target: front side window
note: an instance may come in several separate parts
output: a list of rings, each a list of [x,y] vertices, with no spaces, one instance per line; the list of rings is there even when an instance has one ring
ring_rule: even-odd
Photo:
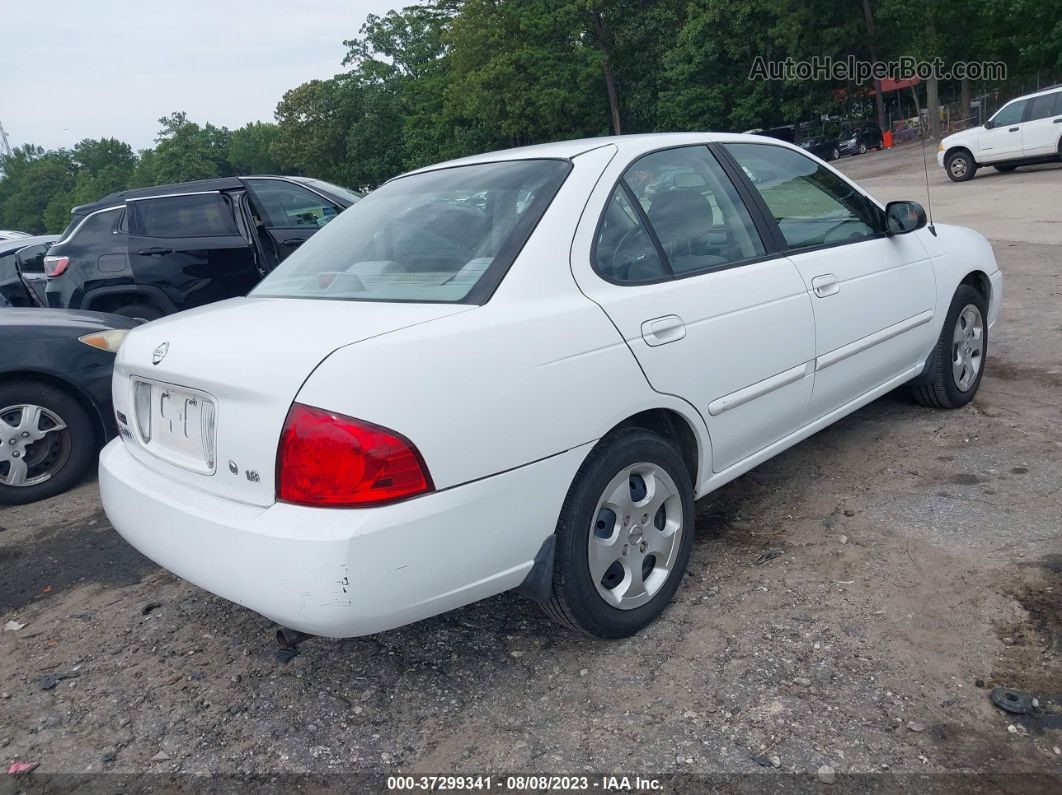
[[[704,271],[765,255],[764,246],[748,212],[736,190],[712,154],[702,145],[655,152],[638,159],[627,169],[615,191],[600,225],[594,251],[595,266],[600,274],[613,281],[636,283]],[[646,242],[653,242],[645,226],[646,221],[660,248],[655,251],[646,250]]]
[[[364,198],[307,241],[252,292],[254,296],[379,301],[448,302],[480,302],[486,300],[518,254],[572,167],[568,161],[527,159],[439,169],[394,179]]]
[[[1055,92],[1057,93],[1043,95],[1036,97],[1031,100],[1032,104],[1030,111],[1030,121],[1052,117],[1056,114],[1056,99],[1062,98],[1062,92]]]
[[[1019,100],[1006,106],[997,113],[992,119],[993,127],[998,127],[1006,125],[1012,125],[1021,122],[1026,104],[1028,100]]]
[[[281,229],[316,229],[324,226],[338,215],[339,208],[316,193],[285,180],[269,179],[247,179],[245,181],[252,191],[263,213],[263,221],[268,228]]]
[[[187,238],[237,235],[237,230],[231,205],[220,193],[205,193],[128,201],[129,229],[133,234],[150,237],[165,238]]]
[[[880,213],[874,205],[851,185],[826,167],[795,151],[780,146],[738,143],[724,145],[751,181],[779,225],[788,248],[797,249],[857,241],[877,234]]]

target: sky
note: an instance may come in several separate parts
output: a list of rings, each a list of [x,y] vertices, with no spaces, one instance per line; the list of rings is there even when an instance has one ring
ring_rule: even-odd
[[[368,13],[380,14],[411,4],[414,0],[285,0],[0,0],[0,118],[13,148],[28,142],[49,148],[70,147],[84,138],[116,137],[139,149],[153,147],[160,117],[183,109],[193,121],[235,128],[252,121],[270,121],[283,92],[314,78],[328,78],[342,70],[343,40],[356,37]]]

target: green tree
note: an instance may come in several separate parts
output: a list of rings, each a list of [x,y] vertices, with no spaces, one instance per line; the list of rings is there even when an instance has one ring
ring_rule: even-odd
[[[234,173],[241,175],[260,174],[277,174],[283,170],[273,148],[280,134],[278,126],[270,123],[254,122],[232,131],[229,142],[228,160]]]

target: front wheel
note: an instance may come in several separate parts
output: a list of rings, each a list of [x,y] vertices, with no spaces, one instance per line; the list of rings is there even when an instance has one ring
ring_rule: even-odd
[[[983,376],[988,347],[987,301],[981,293],[968,285],[960,285],[954,296],[937,343],[931,354],[925,371],[912,385],[913,397],[923,405],[936,408],[960,408],[973,400]]]
[[[831,155],[830,160],[835,160],[839,159],[840,155],[839,149],[835,148],[833,148]]]
[[[947,160],[945,165],[948,176],[952,181],[959,182],[966,181],[972,179],[975,174],[977,169],[977,165],[969,153],[960,151],[950,156]]]
[[[867,147],[865,144],[861,143],[859,147],[859,154],[865,154],[867,151]]]
[[[564,625],[601,638],[620,638],[632,635],[656,619],[664,611],[680,584],[692,550],[694,523],[693,484],[680,455],[668,440],[646,429],[624,429],[603,439],[586,458],[569,491],[559,518],[551,598],[543,605],[547,614]]]

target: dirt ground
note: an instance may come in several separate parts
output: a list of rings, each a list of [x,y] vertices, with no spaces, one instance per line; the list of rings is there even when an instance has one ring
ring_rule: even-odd
[[[40,767],[19,785],[39,786],[51,774],[127,773],[125,784],[160,781],[162,774],[315,775],[373,773],[367,788],[383,788],[381,775],[401,772],[488,775],[521,772],[584,774],[617,773],[675,777],[664,787],[696,789],[708,782],[736,789],[817,786],[835,770],[836,789],[1025,792],[1062,788],[1062,230],[1057,201],[1062,194],[1062,167],[1049,166],[952,185],[930,159],[937,221],[968,221],[990,237],[1007,278],[1003,314],[990,343],[987,373],[976,402],[957,412],[919,408],[901,392],[888,395],[698,503],[698,536],[686,583],[664,618],[633,639],[599,642],[557,628],[524,600],[510,593],[398,630],[358,640],[309,640],[291,663],[277,663],[271,622],[162,572],[121,541],[101,511],[94,481],[47,503],[0,510],[0,620],[27,624],[0,636],[0,761],[39,761]],[[883,199],[924,197],[921,156],[910,148],[844,160],[840,165]],[[1001,684],[1037,695],[1042,715],[1008,716],[989,702],[989,690]],[[16,787],[0,770],[0,793]]]

